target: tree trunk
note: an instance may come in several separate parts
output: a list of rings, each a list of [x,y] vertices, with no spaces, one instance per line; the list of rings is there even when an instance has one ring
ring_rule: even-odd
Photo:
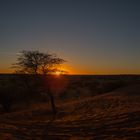
[[[48,92],[49,97],[51,102],[51,105],[54,117],[56,115],[57,111],[54,100],[54,97],[52,93],[50,92]]]

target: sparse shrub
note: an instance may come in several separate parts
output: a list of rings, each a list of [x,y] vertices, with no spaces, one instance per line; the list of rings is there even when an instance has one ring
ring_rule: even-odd
[[[9,112],[11,110],[12,104],[12,98],[10,96],[6,95],[2,94],[4,95],[0,95],[0,103],[2,106],[4,110],[4,111]]]
[[[114,90],[123,86],[124,86],[124,83],[122,81],[118,80],[108,80],[101,82],[98,87],[98,92],[101,93],[110,92]]]
[[[10,86],[9,85],[9,89],[8,86],[3,86],[5,87],[1,87],[0,90],[0,104],[2,105],[3,109],[3,110],[7,112],[11,110],[12,104],[12,99],[11,94],[8,93],[12,92],[12,90]]]

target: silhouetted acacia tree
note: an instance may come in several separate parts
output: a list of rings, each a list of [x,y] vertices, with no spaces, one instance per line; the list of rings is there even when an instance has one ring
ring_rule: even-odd
[[[56,72],[54,71],[58,71],[57,67],[65,62],[66,61],[62,59],[57,57],[57,56],[52,54],[39,52],[40,51],[23,51],[19,53],[19,56],[17,60],[17,64],[16,62],[13,66],[16,70],[17,73],[28,74],[36,75],[34,76],[37,78],[39,78],[40,75],[43,75],[43,82],[45,77],[46,81],[47,79],[47,75],[54,73]],[[50,99],[52,108],[53,109],[53,113],[56,114],[56,109],[54,101],[54,97],[52,93],[51,94],[49,87],[49,83],[47,88],[45,84],[44,90],[46,91]],[[28,87],[31,92],[31,90],[32,89],[29,85],[27,80],[26,79],[26,84]]]
[[[17,63],[14,64],[14,68],[16,68],[16,72],[18,73],[31,74],[49,74],[53,73],[58,70],[56,66],[60,65],[65,62],[63,59],[59,58],[55,55],[46,53],[42,53],[38,51],[23,51],[19,53],[19,56],[17,60]]]

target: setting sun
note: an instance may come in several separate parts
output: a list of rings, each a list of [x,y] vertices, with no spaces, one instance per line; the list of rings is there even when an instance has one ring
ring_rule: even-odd
[[[55,75],[59,76],[61,73],[61,71],[57,71],[56,70]]]

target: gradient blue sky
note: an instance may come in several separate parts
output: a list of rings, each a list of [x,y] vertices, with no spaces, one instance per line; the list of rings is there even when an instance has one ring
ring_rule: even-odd
[[[11,72],[10,68],[11,64],[15,62],[17,57],[17,53],[22,50],[37,50],[45,52],[54,53],[68,61],[65,67],[73,74],[136,74],[140,74],[140,0],[43,0],[0,0],[0,73],[7,72]]]

